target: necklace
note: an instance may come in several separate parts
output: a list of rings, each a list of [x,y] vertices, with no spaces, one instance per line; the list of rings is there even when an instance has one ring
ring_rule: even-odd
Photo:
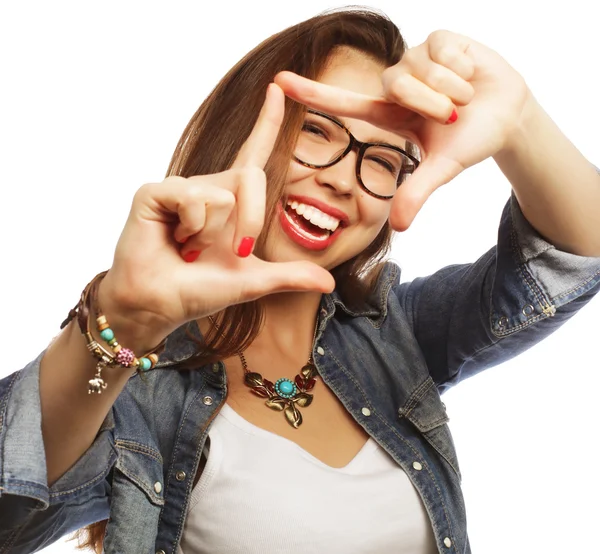
[[[260,373],[250,371],[242,350],[237,352],[241,360],[244,373],[244,384],[249,387],[251,392],[260,397],[265,398],[265,405],[273,410],[283,412],[288,423],[294,428],[299,428],[303,421],[302,415],[298,409],[307,407],[313,402],[313,395],[309,392],[315,387],[318,371],[312,360],[312,347],[308,361],[296,376],[293,381],[287,378],[280,378],[274,383],[262,377]],[[313,346],[316,339],[318,325],[315,325],[315,331],[313,337]],[[211,322],[218,331],[219,329],[213,318],[209,316]]]

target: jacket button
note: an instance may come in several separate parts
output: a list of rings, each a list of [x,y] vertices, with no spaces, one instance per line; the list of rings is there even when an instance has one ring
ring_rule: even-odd
[[[179,481],[184,481],[186,477],[186,473],[185,472],[180,470],[181,471],[177,471],[176,475],[176,479]]]
[[[320,355],[324,355],[324,350],[320,345],[317,349],[317,353]]]
[[[212,397],[210,396],[206,396],[203,398],[203,402],[204,404],[209,406],[212,405],[213,401]]]
[[[214,373],[218,373],[220,368],[218,363],[214,363],[212,367],[212,370]]]
[[[167,553],[163,550],[160,550],[155,553],[157,554],[165,554]]]
[[[522,313],[527,317],[529,317],[535,312],[535,308],[530,304],[528,304],[522,309]]]
[[[450,538],[446,537],[443,542],[444,542],[444,545],[449,548],[452,546],[452,542]]]
[[[421,471],[423,467],[422,464],[417,461],[416,461],[412,463],[414,469],[418,471]]]
[[[365,407],[363,407],[361,411],[363,415],[368,416],[372,415],[371,414],[371,412],[369,408]]]
[[[157,494],[160,494],[162,490],[162,485],[160,482],[156,482],[154,485],[154,489]]]

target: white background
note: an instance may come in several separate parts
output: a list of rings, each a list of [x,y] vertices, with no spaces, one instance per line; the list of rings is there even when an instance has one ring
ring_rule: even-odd
[[[4,344],[0,378],[20,368],[46,346],[89,278],[108,266],[134,191],[145,182],[162,180],[174,146],[190,116],[222,75],[253,46],[274,32],[340,3],[329,0],[220,2],[3,2],[0,6],[0,146],[2,277],[0,292],[1,334]],[[475,553],[600,552],[597,529],[600,480],[598,476],[596,411],[599,382],[598,370],[597,316],[600,305],[597,299],[548,340],[516,359],[460,385],[444,397],[461,461],[472,545]],[[371,0],[399,25],[410,45],[421,43],[434,29],[445,28],[471,36],[500,52],[524,75],[536,96],[564,131],[591,161],[600,166],[598,86],[599,32],[588,0],[483,2],[479,0]],[[434,195],[418,217],[413,227],[396,241],[393,257],[403,266],[406,280],[451,263],[473,261],[494,243],[500,213],[510,188],[493,162],[483,162]],[[73,545],[60,541],[45,552],[72,552]]]

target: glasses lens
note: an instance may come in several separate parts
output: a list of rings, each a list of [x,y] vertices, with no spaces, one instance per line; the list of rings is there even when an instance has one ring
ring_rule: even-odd
[[[364,186],[372,192],[382,196],[390,196],[394,195],[398,185],[402,183],[406,176],[414,171],[415,164],[410,158],[395,149],[385,146],[369,146],[364,153],[360,169],[360,176]]]
[[[327,165],[336,159],[345,151],[349,144],[350,139],[345,130],[334,122],[317,114],[307,113],[301,130],[298,138],[294,155],[301,161],[307,164],[318,167]]]

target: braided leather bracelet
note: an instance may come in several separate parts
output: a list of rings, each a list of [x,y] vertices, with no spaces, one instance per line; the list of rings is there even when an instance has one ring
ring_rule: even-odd
[[[79,303],[70,312],[61,325],[62,330],[70,321],[76,317],[80,330],[86,341],[87,348],[94,357],[98,359],[95,377],[89,380],[88,389],[88,394],[96,393],[100,394],[107,386],[101,375],[102,369],[112,367],[133,368],[139,373],[153,369],[158,361],[158,355],[164,350],[166,338],[157,346],[140,358],[136,358],[132,351],[121,346],[116,340],[105,317],[99,310],[97,299],[99,284],[108,272],[104,271],[95,276],[83,291]],[[90,331],[89,321],[93,312],[96,316],[96,322],[101,336],[109,345],[112,351],[108,350],[96,341]]]

